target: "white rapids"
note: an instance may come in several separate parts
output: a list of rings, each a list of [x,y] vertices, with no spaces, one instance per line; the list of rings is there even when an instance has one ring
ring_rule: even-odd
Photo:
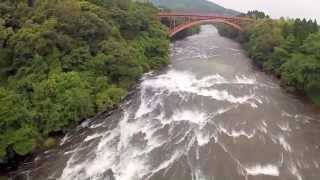
[[[73,153],[61,175],[60,180],[71,179],[84,179],[88,178],[95,179],[101,178],[108,168],[113,172],[116,180],[137,180],[150,177],[154,174],[171,166],[174,162],[179,160],[182,156],[187,155],[190,149],[195,146],[198,148],[207,144],[212,139],[217,139],[219,133],[234,137],[244,136],[250,138],[255,134],[248,133],[243,130],[238,131],[234,130],[229,131],[220,125],[215,125],[213,120],[215,116],[218,116],[230,110],[240,104],[247,104],[250,106],[261,103],[259,99],[253,94],[238,96],[233,95],[225,90],[218,90],[212,87],[218,84],[256,84],[256,80],[243,76],[235,76],[234,79],[228,80],[217,74],[197,79],[193,73],[170,70],[163,75],[144,77],[141,86],[140,103],[139,108],[131,111],[130,106],[124,109],[123,117],[116,128],[108,131],[88,136],[84,139],[84,142],[92,141],[98,139],[99,142],[95,148],[89,153],[91,157],[80,163],[78,159],[81,155],[81,150]],[[231,105],[224,109],[219,109],[215,112],[210,112],[198,109],[176,109],[172,111],[165,110],[166,102],[166,98],[171,96],[179,96],[180,101],[187,101],[186,98],[194,96],[201,96],[215,100],[227,102]],[[158,148],[168,143],[177,144],[184,144],[184,148],[180,147],[172,151],[167,158],[163,159],[163,162],[153,165],[152,160],[152,152]],[[143,145],[136,146],[134,140],[139,134],[143,136]],[[186,129],[181,129],[181,132],[169,132],[175,130],[180,123],[187,123]],[[158,132],[164,129],[168,124],[168,131],[164,135]],[[210,125],[216,128],[211,131],[205,129]]]

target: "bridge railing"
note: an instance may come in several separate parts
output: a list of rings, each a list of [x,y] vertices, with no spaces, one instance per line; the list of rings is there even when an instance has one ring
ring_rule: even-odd
[[[208,13],[190,12],[179,11],[177,12],[162,12],[158,13],[158,16],[161,17],[192,17],[200,19],[208,19],[213,18],[217,19],[218,18],[225,19],[229,19],[245,21],[253,21],[253,19],[244,17],[230,16],[225,16],[212,13]]]

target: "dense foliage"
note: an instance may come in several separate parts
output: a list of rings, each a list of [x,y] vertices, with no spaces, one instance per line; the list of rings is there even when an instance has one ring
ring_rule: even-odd
[[[0,163],[8,161],[10,155],[26,155],[43,146],[48,138],[53,133],[65,131],[70,124],[75,124],[82,119],[92,116],[97,112],[112,109],[126,95],[126,91],[140,76],[143,72],[165,65],[168,61],[168,43],[166,28],[161,25],[156,16],[158,10],[149,4],[132,2],[128,0],[2,0],[0,4],[0,103]]]
[[[243,33],[239,33],[225,26],[219,26],[219,30],[220,34],[237,39],[244,44],[244,46],[247,50],[249,55],[254,61],[258,65],[267,71],[276,74],[288,88],[294,91],[303,93],[312,99],[315,103],[320,104],[320,35],[319,28],[316,21],[303,19],[283,19],[273,20],[271,19],[263,13],[257,11],[250,11],[249,16],[257,18],[256,22],[249,25],[244,26],[245,31]]]
[[[242,16],[249,17],[251,18],[258,19],[270,18],[271,17],[263,12],[255,10],[251,11],[249,11],[245,14],[243,13],[238,16]]]

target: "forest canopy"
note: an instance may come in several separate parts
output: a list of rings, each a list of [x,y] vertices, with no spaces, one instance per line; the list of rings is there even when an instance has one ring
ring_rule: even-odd
[[[98,112],[108,110],[116,106],[126,94],[129,87],[133,85],[143,73],[155,68],[158,68],[168,63],[168,53],[169,41],[167,35],[167,30],[157,19],[157,9],[150,4],[134,2],[127,0],[1,0],[0,5],[0,133],[0,162],[7,162],[12,155],[25,155],[31,153],[36,149],[41,148],[48,137],[53,133],[62,132],[72,125],[83,119],[94,115]]]

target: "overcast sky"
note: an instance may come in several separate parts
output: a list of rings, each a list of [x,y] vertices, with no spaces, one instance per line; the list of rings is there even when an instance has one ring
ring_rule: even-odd
[[[255,10],[253,9],[261,10],[267,13],[273,17],[276,18],[283,16],[284,17],[303,17],[315,19],[316,18],[320,22],[320,0],[209,0],[223,6],[227,8],[238,10],[242,12],[246,12],[249,10]]]

